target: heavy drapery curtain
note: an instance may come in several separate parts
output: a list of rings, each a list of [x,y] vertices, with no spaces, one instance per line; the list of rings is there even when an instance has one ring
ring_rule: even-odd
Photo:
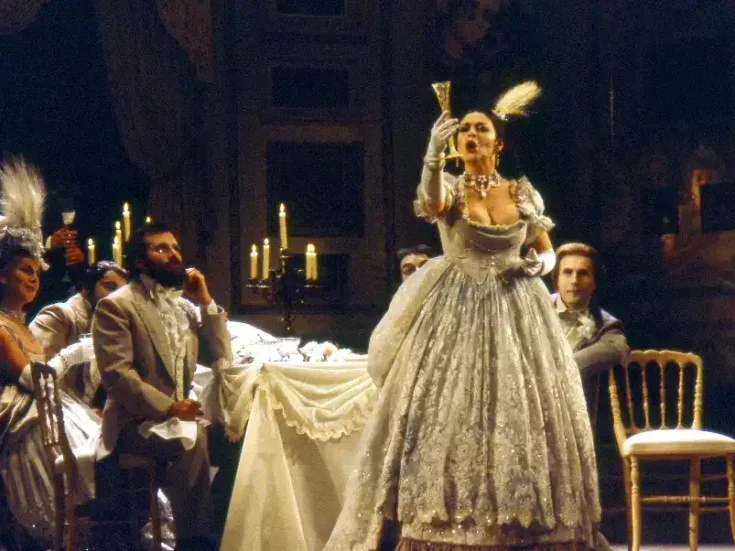
[[[149,212],[155,221],[166,222],[180,230],[185,253],[192,261],[201,237],[199,222],[201,218],[199,209],[204,171],[205,154],[198,86],[187,57],[163,26],[152,3],[144,0],[96,0],[98,31],[108,67],[109,90],[122,140],[129,157],[150,178],[151,186]]]
[[[157,12],[167,31],[187,53],[198,79],[207,82],[211,82],[213,75],[213,48],[211,10],[211,0],[156,0]]]
[[[95,0],[99,36],[108,68],[109,90],[123,144],[130,158],[149,178],[151,185],[149,212],[155,221],[164,221],[181,230],[185,252],[192,261],[199,261],[209,232],[206,226],[205,207],[206,148],[202,97],[206,83],[212,81],[212,45],[211,0]],[[0,33],[7,34],[19,33],[32,23],[49,0],[0,0]]]
[[[41,11],[43,5],[52,0],[0,0],[0,34],[15,34],[20,32],[33,22]]]

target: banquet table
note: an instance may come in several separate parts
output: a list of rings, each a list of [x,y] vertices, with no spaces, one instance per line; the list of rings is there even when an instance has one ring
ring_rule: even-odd
[[[248,367],[229,367],[214,373],[202,391],[201,398],[205,415],[213,421],[223,423],[229,437],[235,441],[245,436],[221,547],[221,551],[321,551],[331,532],[341,508],[343,491],[357,452],[360,433],[377,399],[378,392],[366,370],[366,357],[353,355],[352,361],[299,363],[264,362]]]

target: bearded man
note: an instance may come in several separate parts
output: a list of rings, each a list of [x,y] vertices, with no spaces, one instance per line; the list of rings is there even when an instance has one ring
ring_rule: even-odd
[[[178,239],[170,228],[162,224],[146,224],[135,231],[127,246],[125,265],[131,276],[131,282],[100,301],[95,311],[92,328],[94,349],[107,397],[103,413],[102,434],[98,455],[101,459],[115,452],[149,456],[166,465],[163,487],[172,504],[178,550],[217,549],[216,534],[212,516],[210,469],[206,432],[200,423],[194,423],[201,415],[200,403],[188,398],[196,365],[200,360],[200,345],[211,354],[210,363],[231,361],[232,356],[226,314],[211,298],[204,275],[194,268],[185,268]],[[189,440],[176,438],[177,430],[183,431],[184,424],[189,429]],[[198,316],[194,304],[201,310]]]

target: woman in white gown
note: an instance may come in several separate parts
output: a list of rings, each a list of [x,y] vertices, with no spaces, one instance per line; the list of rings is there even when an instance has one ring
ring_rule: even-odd
[[[43,350],[25,325],[24,308],[36,298],[39,289],[43,250],[40,223],[44,206],[45,188],[39,174],[20,160],[13,160],[0,167],[2,186],[0,225],[0,469],[11,510],[16,519],[34,538],[48,542],[53,537],[54,519],[52,472],[45,455],[30,373],[30,358],[36,355],[43,356]],[[88,407],[63,394],[65,428],[72,448],[86,446],[93,450],[93,440],[99,436],[100,419]],[[81,485],[77,488],[79,501],[84,501],[93,491],[93,485]]]
[[[544,215],[542,198],[526,179],[507,180],[496,171],[505,118],[522,113],[539,91],[534,83],[524,83],[504,94],[491,112],[470,111],[459,123],[444,113],[433,127],[418,194],[417,214],[437,222],[445,255],[432,259],[401,286],[370,340],[368,368],[382,394],[364,434],[356,465],[345,493],[345,504],[325,551],[360,551],[377,549],[385,519],[396,519],[401,525],[400,551],[581,550],[594,547],[600,511],[593,440],[578,370],[540,276],[552,270],[555,259],[548,233],[553,223]],[[449,137],[457,131],[466,173],[456,178],[442,171],[444,150]]]

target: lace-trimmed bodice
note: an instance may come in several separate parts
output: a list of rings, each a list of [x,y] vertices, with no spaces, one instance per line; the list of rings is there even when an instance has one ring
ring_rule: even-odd
[[[509,258],[519,256],[523,245],[533,243],[541,233],[552,229],[555,225],[544,213],[544,204],[540,195],[525,177],[511,182],[509,191],[516,203],[520,217],[517,221],[510,224],[485,224],[471,220],[467,204],[466,191],[461,179],[444,172],[443,179],[446,196],[446,205],[443,212],[438,215],[431,215],[426,207],[426,199],[421,189],[418,190],[415,210],[417,215],[437,224],[445,257],[453,262],[462,266],[463,270],[480,282],[489,274],[501,268]]]

